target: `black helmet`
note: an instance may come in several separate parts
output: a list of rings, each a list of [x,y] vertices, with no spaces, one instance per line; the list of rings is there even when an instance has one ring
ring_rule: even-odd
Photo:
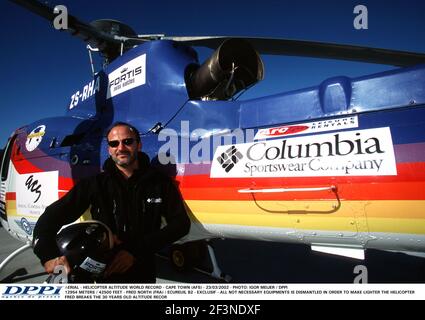
[[[61,254],[67,257],[69,263],[72,269],[72,275],[76,275],[80,278],[86,278],[93,279],[101,277],[112,255],[113,237],[111,230],[103,223],[99,221],[85,221],[78,223],[69,225],[62,229],[58,234],[56,238],[57,244]]]

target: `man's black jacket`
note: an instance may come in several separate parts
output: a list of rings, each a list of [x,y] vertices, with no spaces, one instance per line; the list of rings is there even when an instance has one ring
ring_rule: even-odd
[[[71,223],[77,219],[90,207],[92,219],[101,221],[108,225],[111,229],[124,243],[124,248],[136,257],[141,263],[154,265],[154,253],[167,245],[172,243],[188,233],[190,225],[190,221],[185,210],[180,194],[174,185],[171,179],[150,165],[148,157],[143,153],[139,153],[139,167],[129,179],[125,179],[119,171],[111,158],[105,161],[103,172],[95,176],[80,181],[62,198],[48,206],[37,222],[34,232],[34,252],[40,259],[42,264],[60,255],[56,242],[56,234],[63,225]],[[164,217],[167,226],[161,228],[161,222]]]

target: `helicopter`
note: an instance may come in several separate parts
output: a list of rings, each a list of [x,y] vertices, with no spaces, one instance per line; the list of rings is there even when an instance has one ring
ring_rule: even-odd
[[[37,219],[48,205],[66,194],[79,179],[98,173],[108,156],[105,132],[116,121],[128,122],[140,131],[144,151],[156,165],[176,180],[192,222],[190,233],[172,249],[172,261],[180,268],[191,259],[189,251],[201,241],[212,239],[250,239],[309,245],[315,251],[362,259],[366,249],[378,249],[425,257],[425,213],[423,207],[425,199],[424,152],[425,54],[357,46],[282,39],[219,36],[197,37],[168,37],[164,35],[139,35],[124,23],[114,20],[97,20],[88,24],[69,14],[66,32],[85,41],[90,57],[97,52],[103,59],[103,68],[99,71],[92,70],[92,79],[78,87],[70,98],[65,116],[41,119],[15,130],[8,139],[1,165],[0,218],[3,227],[14,237],[26,243],[20,250],[29,248]],[[305,56],[392,65],[397,69],[356,78],[332,77],[313,87],[242,101],[236,97],[261,81],[265,75],[261,54]],[[35,0],[11,0],[17,4],[52,22],[56,17],[54,8]],[[216,50],[205,62],[199,63],[195,45]],[[210,274],[219,278],[225,277],[218,266],[211,247],[206,245],[214,268]]]

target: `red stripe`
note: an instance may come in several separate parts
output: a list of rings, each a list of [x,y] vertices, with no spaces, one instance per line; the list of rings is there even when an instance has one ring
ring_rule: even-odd
[[[6,195],[6,200],[16,200],[16,193],[14,192],[7,192]]]
[[[71,178],[59,177],[58,186],[59,190],[71,190],[74,185],[75,184],[73,179]]]
[[[59,199],[66,195],[68,193],[66,192],[59,192],[58,195]]]
[[[22,157],[19,160],[13,159],[13,164],[17,172],[20,174],[34,173],[43,172],[43,170],[33,164],[29,161]]]
[[[338,195],[341,200],[421,200],[425,199],[425,162],[397,164],[397,176],[329,177],[290,177],[268,178],[217,178],[211,179],[208,174],[177,177],[183,196],[186,200],[253,200],[252,194],[244,194],[238,193],[239,189],[251,188],[255,189],[274,188],[298,188],[321,187],[335,185],[338,189]],[[296,200],[335,199],[335,193],[327,191],[319,192],[301,192],[258,194],[254,195],[256,200]],[[23,158],[13,162],[17,171],[21,173],[41,172],[42,170]],[[70,190],[75,183],[72,178],[59,177],[59,190]],[[7,200],[17,200],[14,192],[14,199]],[[59,193],[60,197],[66,193]]]
[[[403,183],[381,184],[355,184],[357,185],[347,184],[343,185],[339,184],[334,184],[337,188],[337,194],[340,200],[425,200],[425,182],[419,183]],[[252,194],[242,194],[237,191],[240,189],[244,189],[244,187],[229,188],[182,188],[181,191],[185,200],[255,200],[259,201],[266,200],[288,201],[299,200],[335,200],[337,196],[333,191],[305,192],[265,193],[256,193],[254,198]],[[298,188],[326,187],[330,185],[299,185]],[[262,189],[265,187],[257,186],[254,189]]]
[[[180,186],[183,197],[187,200],[253,200],[252,194],[244,194],[238,193],[239,189],[251,188],[256,189],[283,188],[303,188],[337,186],[339,200],[425,200],[425,163],[410,163],[397,165],[398,176],[346,177],[313,177],[291,178],[241,178],[211,179],[208,175],[188,176],[180,178]],[[322,191],[318,192],[256,193],[255,200],[314,200],[335,199],[336,195],[330,191]]]
[[[36,166],[30,161],[20,154],[20,156],[16,156],[11,160],[13,160],[13,164],[16,170],[19,174],[26,174],[43,172],[46,170],[43,170]],[[73,179],[71,178],[63,177],[59,176],[58,187],[61,190],[70,190],[74,185],[75,184]],[[49,161],[47,157],[45,161]]]

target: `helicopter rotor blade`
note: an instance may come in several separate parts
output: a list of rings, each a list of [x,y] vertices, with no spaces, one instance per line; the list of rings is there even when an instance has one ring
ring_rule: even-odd
[[[88,43],[91,47],[95,47],[104,53],[108,54],[108,47],[116,48],[123,43],[127,46],[136,45],[148,41],[158,39],[171,40],[184,43],[187,45],[208,47],[216,50],[225,40],[232,39],[240,39],[248,42],[260,53],[274,55],[305,56],[311,57],[335,59],[357,61],[380,64],[391,65],[402,67],[425,63],[425,54],[368,47],[318,42],[271,38],[218,36],[184,37],[163,37],[160,35],[124,36],[105,32],[79,20],[75,17],[68,14],[68,27],[67,31]],[[56,18],[52,7],[44,4],[37,0],[9,0],[52,22]]]
[[[163,37],[166,39],[184,43],[188,45],[207,47],[213,49],[217,49],[226,39],[241,39],[250,43],[258,52],[263,54],[278,55],[301,56],[358,61],[372,63],[398,66],[402,67],[425,63],[425,54],[368,47],[308,41],[268,38],[246,37],[214,36],[203,37]]]
[[[124,42],[131,42],[136,44],[145,41],[144,39],[135,39],[117,35],[113,35],[103,32],[89,24],[81,21],[68,13],[67,17],[68,19],[68,28],[66,31],[88,43],[91,47],[95,47],[102,51],[109,45],[118,45]],[[9,0],[12,2],[23,7],[28,10],[48,20],[53,23],[56,16],[53,8],[36,0]]]

